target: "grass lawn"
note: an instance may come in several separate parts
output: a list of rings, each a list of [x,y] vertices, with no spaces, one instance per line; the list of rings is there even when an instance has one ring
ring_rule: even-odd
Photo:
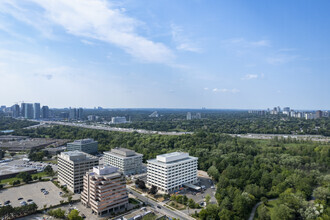
[[[41,162],[45,163],[48,163],[57,164],[57,160],[55,159],[51,159],[53,160],[44,160]]]
[[[32,178],[35,176],[39,177],[37,178],[41,177],[44,177],[51,176],[49,175],[44,172],[38,172],[40,173],[32,174]]]
[[[151,213],[147,215],[146,215],[141,219],[144,220],[156,220],[157,218],[157,216],[155,214]]]
[[[20,180],[22,184],[22,179],[16,177],[12,177],[14,178],[11,178],[0,180],[0,184],[11,184],[13,181]],[[33,177],[37,176],[39,179],[39,177],[43,177],[50,176],[48,175],[44,172],[39,172],[41,173],[36,173],[31,175],[33,180]]]
[[[18,180],[23,181],[19,178],[14,177],[12,178],[11,178],[0,180],[0,184],[4,184],[8,183],[9,184],[14,181]]]
[[[178,203],[174,201],[171,201],[167,204],[170,206],[178,210],[182,210],[186,209],[186,206],[182,204]]]
[[[129,198],[129,203],[134,204],[139,204],[141,203],[136,200],[132,198]]]

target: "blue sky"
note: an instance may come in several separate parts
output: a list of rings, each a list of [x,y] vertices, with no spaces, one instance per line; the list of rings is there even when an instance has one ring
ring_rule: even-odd
[[[266,108],[276,106],[289,106],[295,109],[330,109],[329,95],[330,69],[330,30],[329,1],[275,1],[253,0],[249,1],[191,0],[134,0],[116,1],[94,0],[1,0],[0,8],[0,104],[11,105],[18,101],[40,102],[51,107],[90,107],[99,106],[119,108],[141,107],[192,108]]]

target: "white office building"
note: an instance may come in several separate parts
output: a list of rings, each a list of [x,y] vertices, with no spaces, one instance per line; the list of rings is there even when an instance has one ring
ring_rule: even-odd
[[[186,184],[193,184],[197,182],[197,168],[198,158],[190,156],[188,153],[179,152],[167,153],[169,154],[157,155],[156,159],[152,159],[147,161],[148,165],[147,170],[147,186],[157,186],[158,190],[164,193],[168,193],[181,187]]]
[[[99,165],[99,158],[80,151],[69,151],[67,152],[62,152],[58,157],[58,178],[61,185],[66,185],[69,190],[75,193],[80,193],[83,189],[83,177],[86,173],[88,171],[94,167]]]
[[[114,124],[118,124],[127,123],[126,117],[112,117],[111,119],[111,123]]]
[[[108,152],[104,152],[104,163],[118,168],[122,172],[126,175],[137,174],[142,172],[142,161],[143,155],[135,152],[135,151],[124,148],[115,148]]]

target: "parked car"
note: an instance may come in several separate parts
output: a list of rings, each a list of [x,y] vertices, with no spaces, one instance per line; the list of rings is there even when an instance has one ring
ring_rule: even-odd
[[[24,198],[21,197],[19,198],[18,199],[18,200],[22,200]]]
[[[33,200],[32,199],[28,199],[27,202],[32,202]]]
[[[157,208],[160,209],[161,209],[161,206],[158,205]]]

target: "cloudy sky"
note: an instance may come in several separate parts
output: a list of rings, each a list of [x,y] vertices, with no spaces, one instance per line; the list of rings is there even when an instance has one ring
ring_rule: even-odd
[[[121,1],[89,0],[0,0],[0,104],[11,105],[19,101],[36,102],[54,107],[89,107],[100,106],[113,108],[142,107],[191,108],[264,108],[276,106],[290,106],[295,109],[329,109],[330,79],[330,1],[284,0],[275,1],[253,0],[225,0],[127,0]]]

